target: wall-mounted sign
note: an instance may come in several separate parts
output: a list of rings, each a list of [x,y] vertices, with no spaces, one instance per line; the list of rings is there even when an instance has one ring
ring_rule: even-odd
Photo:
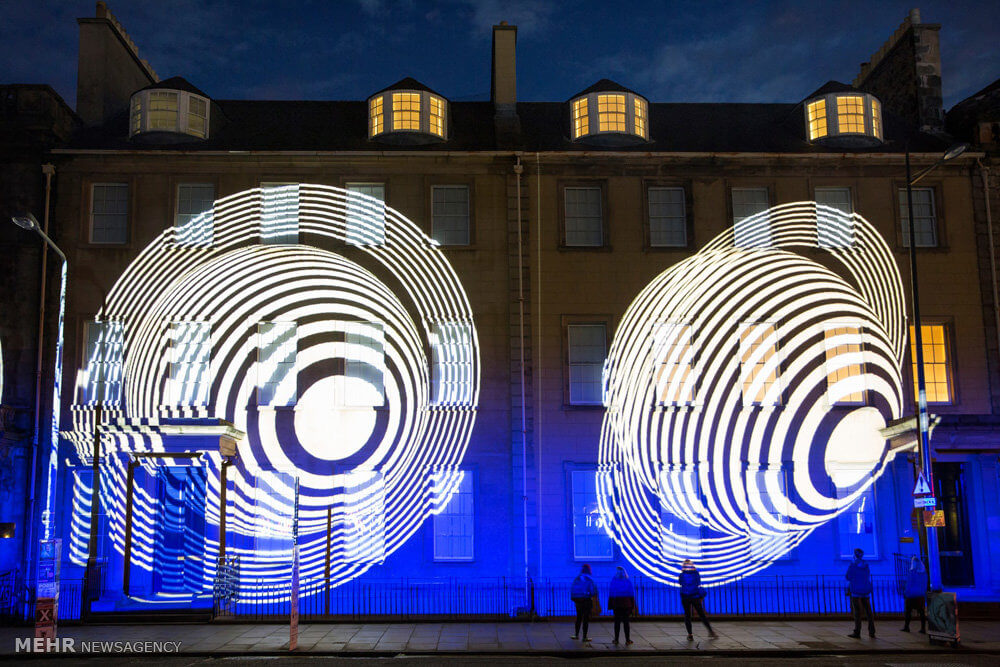
[[[945,527],[945,519],[943,510],[925,511],[924,512],[924,523],[926,527],[931,528],[929,527],[941,528]]]

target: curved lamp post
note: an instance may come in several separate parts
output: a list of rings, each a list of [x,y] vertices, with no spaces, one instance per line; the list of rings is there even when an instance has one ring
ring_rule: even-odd
[[[58,466],[58,435],[61,406],[62,365],[64,334],[64,322],[66,295],[67,267],[68,263],[66,256],[42,229],[33,214],[12,217],[13,222],[24,229],[37,232],[52,249],[58,254],[62,261],[58,324],[54,376],[52,413],[50,425],[50,440],[48,446],[48,456],[44,458],[45,471],[44,482],[44,503],[41,515],[42,531],[42,540],[49,540],[53,538],[53,527]],[[46,298],[42,293],[41,298]]]
[[[923,354],[922,333],[919,299],[917,260],[912,198],[912,186],[918,182],[941,164],[964,153],[970,147],[966,142],[952,146],[932,165],[924,169],[914,176],[911,175],[909,146],[905,149],[907,212],[911,287],[914,333],[915,359],[917,375],[918,426],[919,434],[918,448],[919,468],[925,475],[933,492],[934,487],[929,440],[929,427]],[[940,559],[936,530],[928,530],[924,527],[921,543],[922,554],[928,565],[931,590],[941,590],[941,579]]]

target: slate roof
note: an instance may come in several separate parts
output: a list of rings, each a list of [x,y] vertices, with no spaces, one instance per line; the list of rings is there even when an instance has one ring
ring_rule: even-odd
[[[392,90],[416,90],[428,92],[437,96],[444,98],[444,96],[411,77],[407,77],[372,94],[372,96]]]
[[[214,100],[212,130],[210,139],[163,145],[128,140],[128,120],[126,111],[102,126],[82,129],[68,145],[68,149],[93,149],[161,151],[424,151],[428,152],[505,150],[591,152],[720,152],[859,153],[902,152],[908,126],[888,112],[884,112],[885,144],[871,148],[839,149],[810,144],[806,140],[801,104],[649,103],[651,141],[634,146],[602,148],[569,140],[569,108],[566,102],[523,102],[516,104],[522,133],[510,143],[498,144],[495,128],[495,109],[491,102],[451,102],[448,141],[419,146],[397,146],[367,139],[367,105],[365,101],[252,101]],[[916,152],[932,152],[946,149],[949,141],[922,134],[913,134],[910,149]]]
[[[199,95],[208,98],[209,96],[182,77],[176,76],[149,85],[140,90],[163,89],[179,90]]]
[[[1000,80],[999,78],[981,90],[958,103],[948,111],[946,118],[948,130],[957,137],[967,141],[973,139],[975,126],[980,122],[993,122],[1000,121]]]
[[[612,80],[604,78],[600,80],[591,86],[573,95],[570,99],[595,92],[621,92],[639,95],[638,93]],[[639,96],[645,99],[643,95]]]

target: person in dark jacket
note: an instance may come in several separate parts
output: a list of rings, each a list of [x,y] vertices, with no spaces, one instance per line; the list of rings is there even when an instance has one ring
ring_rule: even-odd
[[[592,578],[592,572],[590,564],[583,564],[581,571],[571,584],[570,596],[576,607],[575,632],[571,639],[579,639],[581,624],[583,631],[583,642],[589,642],[588,631],[589,621],[594,599],[598,594],[597,586]]]
[[[854,623],[854,631],[847,636],[854,638],[860,638],[861,620],[861,613],[865,613],[868,623],[868,632],[870,637],[875,638],[875,631],[874,618],[870,602],[870,596],[873,591],[870,572],[868,564],[863,561],[864,551],[859,548],[854,550],[854,560],[849,566],[845,577],[848,582],[848,593],[850,597],[851,607]]]
[[[922,561],[918,556],[912,556],[906,584],[903,592],[904,600],[904,627],[900,629],[905,632],[910,632],[910,627],[911,612],[915,611],[919,613],[920,622],[921,626],[919,632],[926,634],[926,621],[925,604],[928,585],[928,576]]]
[[[681,572],[678,579],[688,641],[693,641],[692,626],[693,610],[697,612],[710,637],[717,636],[708,621],[703,602],[706,595],[701,585],[700,575],[692,561],[688,559],[682,562]]]
[[[609,585],[608,608],[613,611],[614,619],[614,636],[613,643],[619,644],[620,630],[624,625],[625,640],[627,645],[633,644],[630,638],[630,625],[629,618],[635,608],[634,588],[624,568],[619,566]]]

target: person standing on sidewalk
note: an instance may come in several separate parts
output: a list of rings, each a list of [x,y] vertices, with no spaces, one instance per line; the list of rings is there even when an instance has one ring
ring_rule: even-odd
[[[629,618],[635,608],[634,587],[623,567],[618,566],[615,574],[612,578],[609,587],[608,608],[613,611],[614,619],[614,636],[613,643],[618,644],[619,640],[621,627],[624,626],[625,641],[628,646],[633,643],[630,638],[630,623]]]
[[[919,613],[920,623],[920,633],[926,634],[926,620],[925,605],[928,586],[928,576],[922,560],[915,554],[912,558],[905,589],[903,593],[904,599],[904,625],[901,631],[910,632],[911,612],[915,611]]]
[[[580,572],[571,585],[570,596],[576,607],[575,630],[572,640],[579,639],[580,631],[582,624],[583,642],[589,642],[588,629],[590,616],[598,594],[598,589],[592,578],[592,572],[590,564],[584,564]]]
[[[688,641],[693,641],[692,626],[693,611],[696,611],[709,634],[713,638],[717,636],[707,618],[703,601],[706,596],[705,589],[701,586],[700,575],[690,558],[682,562],[682,568],[678,580],[680,587],[681,602],[684,613],[684,619]]]
[[[869,566],[863,560],[864,551],[858,547],[854,552],[854,560],[848,567],[845,578],[848,582],[848,591],[854,623],[854,631],[847,636],[854,638],[860,638],[861,620],[861,613],[865,613],[867,619],[869,637],[874,638],[876,634],[873,613],[870,601],[870,596],[873,590]]]

